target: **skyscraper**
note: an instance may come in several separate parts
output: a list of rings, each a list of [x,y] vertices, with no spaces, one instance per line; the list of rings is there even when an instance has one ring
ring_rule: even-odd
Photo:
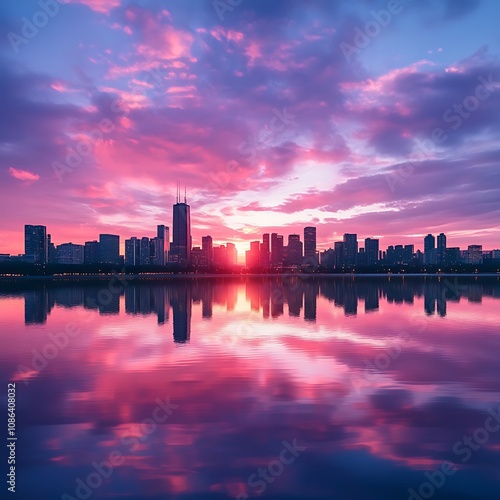
[[[135,266],[140,264],[140,241],[137,237],[133,237],[125,241],[125,265],[130,266]]]
[[[250,244],[250,250],[246,251],[246,266],[249,268],[256,268],[259,266],[260,246],[260,241],[252,241]]]
[[[140,241],[140,264],[143,265],[149,265],[150,263],[150,241],[148,237],[142,237]]]
[[[48,260],[48,242],[46,230],[46,226],[36,225],[25,225],[25,256],[32,256],[34,263],[45,264]]]
[[[99,264],[99,242],[95,240],[93,241],[89,241],[85,242],[84,249],[84,264]]]
[[[71,243],[60,244],[56,249],[57,257],[57,263],[62,264],[84,264],[84,246]]]
[[[357,238],[357,234],[352,234],[346,233],[343,238],[344,248],[344,266],[355,266],[357,262],[358,246]]]
[[[283,236],[276,233],[271,233],[271,266],[283,266]]]
[[[156,237],[151,239],[150,240],[150,263],[155,265],[159,265],[161,266],[165,264],[165,242],[162,238]]]
[[[214,267],[217,268],[223,269],[227,267],[227,250],[225,246],[222,245],[214,247],[213,251],[214,257]]]
[[[269,233],[265,233],[264,235],[263,233],[263,241],[260,245],[260,267],[264,268],[268,268],[269,267],[270,259],[270,237]]]
[[[213,244],[213,240],[211,236],[207,235],[209,236],[206,236],[202,237],[202,250],[204,255],[204,259],[206,263],[206,266],[210,268],[213,266],[214,262]]]
[[[52,264],[57,262],[57,253],[56,248],[54,244],[51,240],[51,235],[49,234],[47,235],[47,239],[48,257],[47,262]]]
[[[119,254],[119,235],[103,234],[99,234],[99,256],[100,263],[118,264],[120,259]]]
[[[238,261],[238,256],[236,246],[232,243],[228,243],[226,244],[227,254],[227,265],[231,267],[237,265]]]
[[[171,252],[170,261],[185,265],[190,265],[190,255],[192,246],[192,242],[190,218],[190,207],[187,203],[186,195],[182,204],[180,200],[179,190],[177,196],[177,202],[173,207],[173,240],[171,246]]]
[[[337,269],[342,268],[344,265],[344,242],[335,242],[334,244],[334,248],[335,268]]]
[[[317,259],[316,250],[316,227],[304,227],[304,258],[308,259],[308,263],[311,264]]]
[[[428,234],[424,239],[424,264],[436,264],[437,261],[436,256],[435,242],[435,238],[432,234]]]
[[[300,235],[296,234],[291,234],[288,238],[288,265],[301,265],[303,257],[303,244],[300,240]]]
[[[470,245],[468,246],[467,255],[467,262],[470,264],[482,264],[483,262],[482,245]]]
[[[169,227],[162,225],[157,225],[157,238],[155,241],[155,264],[160,265],[165,265],[165,248],[168,248],[169,244]]]
[[[438,265],[442,265],[446,264],[446,236],[444,233],[440,233],[437,238],[437,263]]]
[[[366,265],[371,266],[375,265],[379,259],[379,239],[367,238],[366,237],[365,242]]]

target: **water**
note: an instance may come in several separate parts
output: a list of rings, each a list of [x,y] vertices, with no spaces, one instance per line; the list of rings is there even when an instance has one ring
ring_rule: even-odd
[[[419,499],[497,499],[500,488],[500,280],[496,278],[285,278],[210,278],[137,281],[113,280],[61,283],[39,282],[0,286],[2,414],[6,412],[7,382],[16,382],[16,499],[169,499]],[[0,459],[5,474],[8,448]]]

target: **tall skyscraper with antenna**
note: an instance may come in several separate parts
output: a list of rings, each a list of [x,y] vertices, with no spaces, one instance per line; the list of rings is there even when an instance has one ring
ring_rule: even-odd
[[[170,261],[176,263],[183,265],[189,265],[191,260],[191,254],[192,242],[190,218],[190,207],[187,203],[187,195],[185,187],[184,202],[180,202],[180,186],[177,184],[176,204],[173,205],[173,240],[170,249]]]

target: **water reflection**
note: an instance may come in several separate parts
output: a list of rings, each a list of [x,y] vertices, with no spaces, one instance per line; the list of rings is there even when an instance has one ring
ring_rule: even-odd
[[[497,498],[500,485],[500,429],[486,436],[481,429],[492,412],[500,418],[499,308],[500,284],[498,278],[333,278],[243,278],[239,277],[55,284],[45,282],[0,286],[0,378],[3,385],[15,379],[18,385],[18,429],[23,440],[19,452],[20,498],[76,498],[76,478],[84,479],[117,450],[125,461],[86,498],[95,499],[215,500],[245,498],[312,500],[321,499],[409,499],[411,487],[423,499],[430,488],[419,490],[426,473],[440,470],[444,462],[456,463],[457,471],[432,498],[456,500]],[[261,493],[250,477],[280,457],[284,440],[306,448]],[[164,421],[150,425],[159,401],[168,399],[179,407]],[[476,434],[482,442],[475,450],[456,443]]]
[[[37,284],[25,289],[17,287],[17,294],[22,295],[25,301],[25,324],[44,324],[55,305],[69,308],[79,306],[98,310],[99,314],[120,314],[120,297],[124,297],[125,313],[133,315],[156,315],[160,326],[168,322],[172,308],[175,341],[184,342],[189,341],[192,304],[202,303],[202,317],[206,319],[212,318],[214,304],[224,306],[227,311],[232,311],[236,303],[239,289],[243,283],[246,298],[252,311],[262,312],[262,318],[277,318],[284,314],[286,305],[290,317],[302,317],[307,321],[315,322],[318,297],[324,297],[336,307],[342,308],[346,316],[357,315],[360,302],[364,305],[362,312],[367,313],[379,310],[379,300],[397,304],[413,304],[416,298],[424,297],[423,306],[426,314],[445,317],[447,313],[447,303],[465,301],[481,303],[483,297],[500,298],[500,282],[498,278],[406,278],[342,278],[285,277],[281,278],[227,279],[209,279],[177,280],[169,282],[145,281],[129,281],[110,292],[103,283],[58,285],[52,284]]]

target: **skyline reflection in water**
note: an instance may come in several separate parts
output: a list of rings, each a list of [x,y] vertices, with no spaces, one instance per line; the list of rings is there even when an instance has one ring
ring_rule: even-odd
[[[434,486],[433,498],[496,498],[500,487],[500,432],[478,433],[489,417],[500,409],[499,323],[500,281],[496,278],[344,278],[239,277],[55,284],[48,282],[0,286],[1,373],[3,382],[17,381],[17,428],[22,440],[18,447],[18,498],[60,498],[64,493],[76,497],[77,478],[85,481],[95,464],[105,462],[114,450],[124,459],[91,493],[90,498],[246,498],[404,498],[430,480],[423,474],[440,470],[444,463],[452,463],[457,470],[440,487]],[[257,476],[280,457],[283,441],[306,448],[276,476]],[[149,428],[142,426],[166,397],[176,407],[166,419]],[[476,433],[483,442],[473,441],[471,448],[457,442]]]

